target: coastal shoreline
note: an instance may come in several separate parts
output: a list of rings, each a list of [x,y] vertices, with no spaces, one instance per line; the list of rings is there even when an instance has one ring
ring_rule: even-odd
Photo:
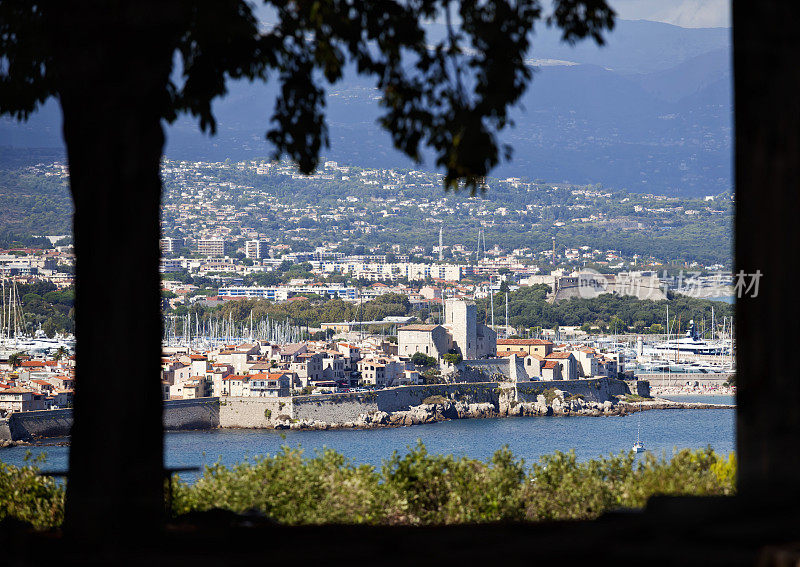
[[[415,406],[406,411],[391,412],[372,412],[360,415],[355,422],[333,423],[305,420],[294,420],[271,427],[220,427],[213,429],[185,429],[180,431],[248,430],[261,429],[268,431],[293,430],[360,430],[382,428],[399,428],[462,419],[486,419],[524,417],[622,417],[644,411],[660,410],[735,409],[736,405],[698,402],[684,402],[655,397],[632,401],[582,402],[578,399],[570,400],[556,394],[552,401],[542,400],[532,403],[510,403],[499,409],[490,403],[479,403],[471,404],[446,400],[440,402]],[[29,441],[7,441],[0,445],[0,449],[19,445],[32,446],[69,445],[69,440],[48,443],[48,438],[40,438]]]
[[[459,419],[478,419],[504,417],[567,416],[621,416],[653,409],[731,409],[733,404],[706,403],[704,399],[688,401],[652,397],[647,382],[631,382],[603,378],[597,379],[554,382],[497,382],[407,386],[364,393],[297,396],[289,398],[260,398],[232,397],[166,401],[164,408],[164,431],[231,429],[297,430],[361,429],[410,426]],[[49,440],[60,442],[68,436],[72,425],[71,410],[51,410],[15,414],[5,422],[5,439],[41,444]]]
[[[360,415],[356,422],[333,423],[305,420],[299,420],[278,425],[271,429],[282,430],[306,430],[363,429],[401,427],[426,424],[457,419],[483,419],[517,417],[620,417],[643,411],[659,410],[704,409],[734,409],[736,405],[695,402],[681,402],[656,397],[633,401],[603,402],[585,402],[557,397],[550,403],[541,399],[533,403],[523,402],[513,403],[497,408],[488,403],[469,404],[462,402],[445,401],[441,403],[419,405],[408,410],[390,413],[378,411]],[[240,427],[228,429],[257,429]]]

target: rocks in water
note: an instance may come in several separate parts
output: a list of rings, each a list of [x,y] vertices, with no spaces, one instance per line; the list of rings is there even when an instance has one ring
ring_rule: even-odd
[[[22,440],[17,440],[17,441],[9,439],[2,439],[0,442],[0,448],[9,448],[13,447],[18,446],[32,445],[32,443]]]
[[[453,419],[480,418],[494,417],[499,415],[495,405],[490,403],[475,403],[471,404],[463,401],[451,401],[447,400],[440,403],[422,404],[412,407],[408,410],[394,412],[387,417],[386,422],[379,423],[380,425],[403,426],[431,423]],[[368,414],[363,414],[355,424],[362,426],[368,426],[376,424],[368,418]]]
[[[614,399],[600,402],[585,399],[582,395],[572,395],[568,392],[553,388],[525,400],[520,400],[524,392],[510,388],[501,390],[496,402],[470,402],[468,397],[456,400],[440,396],[435,399],[429,398],[432,403],[425,403],[403,410],[389,413],[377,410],[361,414],[354,419],[350,416],[348,421],[319,421],[311,419],[293,419],[286,415],[278,416],[273,423],[276,429],[313,430],[352,428],[398,427],[438,422],[451,419],[488,418],[503,416],[618,416],[648,409],[726,407],[709,404],[697,404],[681,403],[658,399],[649,399],[633,402]]]

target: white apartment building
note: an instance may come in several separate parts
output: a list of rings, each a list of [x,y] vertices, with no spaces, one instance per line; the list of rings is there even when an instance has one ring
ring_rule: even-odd
[[[177,254],[184,245],[184,240],[178,238],[166,237],[159,240],[162,253],[167,254]]]
[[[331,297],[354,301],[358,299],[358,290],[354,287],[338,285],[323,285],[314,284],[306,285],[264,287],[254,286],[250,287],[240,286],[231,286],[219,288],[218,296],[226,298],[262,298],[274,301],[284,301],[293,296],[307,294],[327,295]]]
[[[264,259],[269,257],[269,246],[268,242],[261,240],[247,240],[245,247],[245,254],[248,259],[256,260],[259,259]]]
[[[220,238],[202,238],[197,241],[198,251],[199,254],[204,256],[221,257],[225,255],[225,241]]]

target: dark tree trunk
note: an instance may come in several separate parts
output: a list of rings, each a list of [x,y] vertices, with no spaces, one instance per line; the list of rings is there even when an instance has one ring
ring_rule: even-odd
[[[159,371],[161,325],[158,262],[160,188],[159,167],[164,141],[161,119],[173,51],[164,8],[149,2],[84,4],[69,2],[56,22],[59,27],[56,64],[60,77],[59,93],[75,211],[77,372],[66,508],[65,529],[78,540],[114,545],[141,542],[141,537],[158,530],[163,521],[162,408]]]
[[[764,0],[757,2],[734,1],[734,50],[736,153],[736,230],[735,240],[736,272],[762,273],[757,297],[753,297],[754,288],[737,301],[736,312],[738,357],[737,366],[738,393],[737,427],[739,467],[739,492],[746,500],[796,505],[800,497],[798,474],[800,470],[800,384],[792,364],[797,340],[793,328],[800,317],[800,303],[796,300],[797,270],[795,263],[800,256],[800,235],[797,230],[800,207],[800,76],[795,55],[800,52],[800,3],[780,0]],[[745,282],[751,285],[753,277],[747,276]]]

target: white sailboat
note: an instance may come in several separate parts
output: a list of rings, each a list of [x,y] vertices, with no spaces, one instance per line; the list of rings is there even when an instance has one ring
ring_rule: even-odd
[[[637,434],[636,441],[633,446],[632,449],[634,453],[641,453],[646,451],[644,446],[640,439],[640,424],[641,420],[640,416],[641,408],[637,417],[638,421],[637,422]]]
[[[639,429],[637,425],[637,439],[632,448],[633,452],[635,453],[639,453],[647,451],[643,444],[640,440],[639,433]]]

